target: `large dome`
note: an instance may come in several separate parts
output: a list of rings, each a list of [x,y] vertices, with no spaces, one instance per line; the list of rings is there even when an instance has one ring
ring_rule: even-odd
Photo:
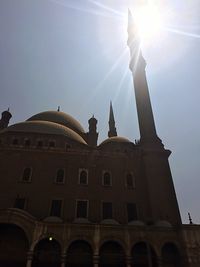
[[[37,114],[29,118],[27,121],[47,121],[56,123],[67,127],[79,134],[84,133],[84,130],[80,123],[70,115],[63,112],[57,111],[46,111]]]
[[[84,144],[86,144],[86,143],[81,136],[72,130],[64,126],[53,122],[41,121],[25,121],[27,122],[23,122],[15,124],[10,126],[1,132],[18,132],[31,133],[35,133],[50,134],[61,135],[65,136],[70,139],[77,142]]]

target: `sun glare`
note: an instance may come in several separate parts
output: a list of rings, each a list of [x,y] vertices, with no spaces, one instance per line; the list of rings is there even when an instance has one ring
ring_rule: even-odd
[[[163,17],[162,19],[158,9],[157,6],[156,6],[152,4],[148,4],[146,5],[134,10],[133,15],[139,31],[140,36],[142,41],[150,41],[156,35],[161,31],[163,24]]]

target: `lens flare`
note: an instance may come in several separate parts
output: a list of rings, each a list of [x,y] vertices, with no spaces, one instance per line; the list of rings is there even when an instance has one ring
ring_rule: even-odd
[[[141,40],[146,42],[147,41],[151,41],[161,30],[163,26],[163,19],[160,14],[158,7],[152,4],[148,4],[146,5],[135,9],[133,13],[136,24],[138,28]]]

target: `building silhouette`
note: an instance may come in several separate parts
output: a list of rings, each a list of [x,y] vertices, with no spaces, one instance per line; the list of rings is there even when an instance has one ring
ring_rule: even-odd
[[[58,267],[93,267],[200,267],[200,225],[194,225],[190,218],[190,224],[186,225],[182,224],[168,160],[171,152],[165,148],[157,134],[152,111],[145,71],[146,64],[141,51],[134,48],[138,45],[129,13],[129,36],[128,43],[131,55],[130,69],[133,75],[134,86],[140,133],[140,140],[133,142],[124,137],[117,136],[112,102],[110,106],[108,138],[98,145],[97,119],[93,116],[89,121],[89,131],[85,131],[79,122],[69,115],[60,111],[45,111],[32,116],[27,121],[8,126],[11,115],[9,110],[3,112],[0,124],[0,266],[5,267]]]

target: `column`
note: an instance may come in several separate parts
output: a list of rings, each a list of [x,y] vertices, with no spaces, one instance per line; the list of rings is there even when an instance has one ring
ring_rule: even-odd
[[[61,255],[61,267],[65,267],[66,263],[66,254],[64,253],[62,254]]]
[[[31,267],[32,265],[33,255],[33,251],[28,251],[27,256],[27,262],[26,267]]]
[[[98,267],[99,265],[99,255],[95,254],[93,256],[93,265],[94,267]]]
[[[126,267],[131,267],[132,257],[130,256],[126,256]]]

